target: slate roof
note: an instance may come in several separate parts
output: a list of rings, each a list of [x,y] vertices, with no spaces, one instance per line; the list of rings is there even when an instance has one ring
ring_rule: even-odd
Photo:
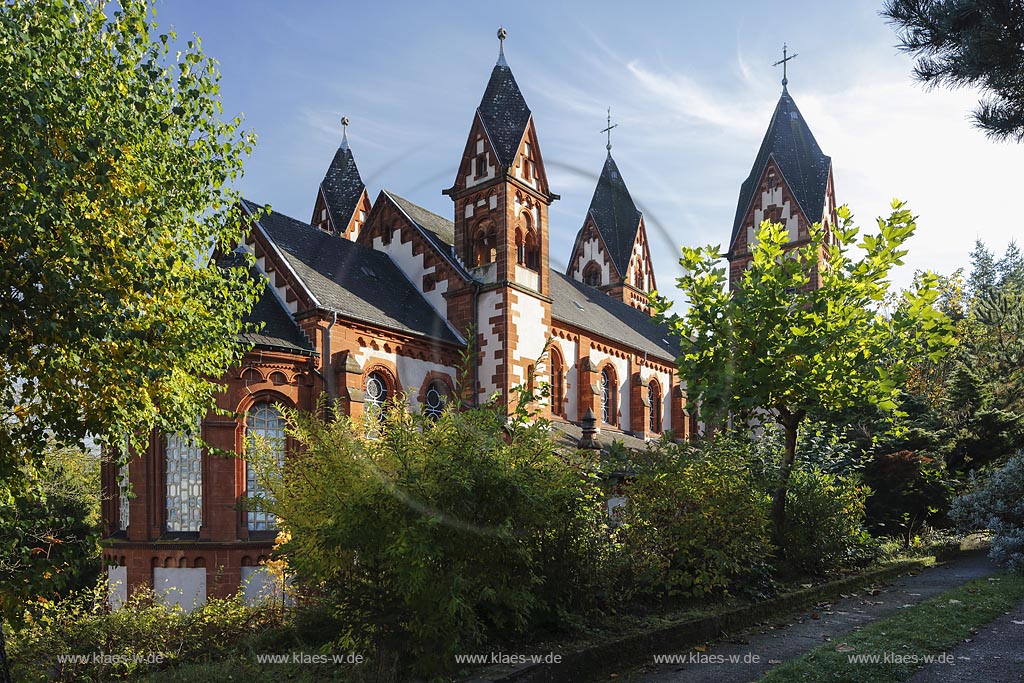
[[[511,167],[531,116],[531,112],[520,90],[510,69],[502,58],[495,66],[477,111],[493,145],[500,165],[505,168]]]
[[[642,214],[635,205],[614,160],[609,151],[592,199],[588,212],[593,218],[608,250],[615,266],[621,277],[625,277]]]
[[[437,251],[448,260],[457,271],[467,280],[471,277],[464,267],[455,256],[452,246],[454,242],[454,223],[447,219],[387,190],[381,191],[398,206],[416,225],[421,232],[434,246]]]
[[[401,332],[414,334],[461,346],[463,342],[455,335],[447,324],[386,254],[326,232],[277,212],[270,212],[260,218],[259,223],[284,257],[290,267],[321,306],[347,317]],[[246,202],[248,210],[256,210],[258,205]]]
[[[344,231],[355,211],[360,197],[365,187],[346,139],[342,143],[335,155],[320,185],[335,229],[340,232]]]
[[[731,239],[729,245],[730,253],[755,195],[757,186],[770,158],[774,159],[808,221],[812,223],[821,221],[831,160],[822,151],[785,86],[749,175],[741,186]]]
[[[310,341],[300,329],[289,312],[271,289],[269,282],[254,268],[250,268],[250,274],[253,278],[264,282],[264,288],[258,300],[252,309],[242,320],[246,323],[253,323],[259,326],[258,331],[242,333],[239,337],[240,342],[259,348],[290,351],[307,355],[316,355]],[[245,260],[242,255],[232,253],[217,259],[217,265],[224,268],[244,266]]]
[[[605,338],[619,342],[665,361],[673,362],[679,351],[678,344],[672,343],[667,326],[657,324],[651,316],[590,286],[577,281],[564,274],[551,270],[550,277],[551,314],[553,319],[590,331]]]
[[[241,340],[256,347],[296,352],[308,355],[316,355],[309,340],[301,331],[290,314],[272,291],[268,282],[258,301],[245,320],[246,322],[263,323],[262,329],[255,333],[246,333],[241,335]]]

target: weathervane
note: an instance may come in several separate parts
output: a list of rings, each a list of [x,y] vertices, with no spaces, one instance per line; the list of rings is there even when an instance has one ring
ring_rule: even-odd
[[[499,27],[497,32],[497,36],[499,40],[499,55],[498,64],[504,66],[508,65],[506,63],[503,49],[504,41],[507,37],[507,31],[503,27]]]
[[[787,46],[784,42],[783,51],[783,59],[776,62],[771,66],[777,66],[781,64],[783,67],[783,74],[782,84],[784,88],[788,85],[787,70],[787,63],[795,58],[799,55],[795,53],[791,56],[787,56]]]
[[[343,139],[341,145],[342,148],[346,149],[348,148],[347,133],[347,127],[349,124],[349,118],[346,116],[342,116],[340,120],[343,127]]]
[[[610,140],[611,130],[619,125],[617,124],[612,124],[610,116],[610,108],[609,106],[607,116],[607,127],[599,132],[607,133],[607,141],[606,148],[609,154],[612,147]]]

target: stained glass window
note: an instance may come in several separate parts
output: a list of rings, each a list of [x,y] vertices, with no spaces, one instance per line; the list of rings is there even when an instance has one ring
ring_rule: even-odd
[[[379,413],[383,410],[388,399],[388,386],[386,381],[383,376],[376,372],[372,372],[366,377],[365,388],[365,400],[367,407],[376,412]]]
[[[119,528],[122,530],[127,530],[130,520],[130,502],[127,488],[129,483],[129,464],[125,463],[119,467],[118,473],[119,501],[118,507],[119,515]]]
[[[615,389],[614,382],[610,369],[606,368],[601,372],[601,411],[602,421],[607,424],[612,424],[615,416],[615,404],[614,393]]]
[[[202,523],[202,455],[201,450],[192,437],[179,435],[168,435],[166,439],[166,525],[167,531],[178,531],[187,532],[198,531]]]
[[[425,402],[423,408],[423,413],[432,419],[438,419],[441,415],[444,409],[446,402],[447,389],[443,383],[439,381],[433,381],[430,385],[426,393]]]
[[[660,392],[656,384],[652,381],[648,386],[648,398],[650,405],[650,409],[649,428],[652,433],[659,433],[661,430],[661,397]]]
[[[261,447],[270,449],[270,454],[279,466],[283,467],[285,450],[285,425],[283,416],[278,409],[268,402],[257,404],[250,409],[247,420],[247,433],[249,440],[249,448]],[[271,530],[275,528],[275,519],[267,511],[248,509],[248,528],[252,531]],[[250,498],[256,496],[266,494],[257,480],[255,471],[251,463],[247,463],[247,493]]]

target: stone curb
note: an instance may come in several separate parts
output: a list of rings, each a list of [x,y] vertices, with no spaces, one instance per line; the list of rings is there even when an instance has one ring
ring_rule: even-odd
[[[760,621],[798,611],[843,593],[851,592],[870,584],[891,579],[911,571],[920,570],[927,566],[925,558],[900,561],[859,574],[809,588],[791,592],[751,605],[733,609],[714,615],[694,619],[563,654],[560,664],[527,664],[506,672],[463,679],[463,683],[560,683],[592,679],[604,674],[652,661],[654,653],[682,650],[718,638],[724,633],[741,631]]]

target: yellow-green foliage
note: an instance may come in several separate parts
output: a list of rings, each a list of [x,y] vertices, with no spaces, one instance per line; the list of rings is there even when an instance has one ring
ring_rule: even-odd
[[[380,423],[353,422],[344,416],[329,422],[310,415],[291,414],[292,433],[303,453],[288,463],[282,478],[267,480],[274,497],[269,506],[292,535],[280,550],[299,580],[314,589],[333,609],[339,628],[337,643],[342,649],[364,652],[402,651],[416,670],[427,674],[453,669],[456,655],[498,633],[506,635],[551,622],[567,612],[584,610],[598,592],[592,589],[602,564],[604,517],[593,465],[581,455],[560,455],[543,422],[506,424],[502,415],[487,408],[446,413],[435,422],[394,405]]]
[[[668,446],[627,485],[628,505],[618,537],[631,561],[638,587],[644,591],[697,597],[725,589],[740,576],[763,564],[772,553],[768,532],[768,498],[766,492],[759,489],[745,461],[730,453],[708,448],[698,451]]]

